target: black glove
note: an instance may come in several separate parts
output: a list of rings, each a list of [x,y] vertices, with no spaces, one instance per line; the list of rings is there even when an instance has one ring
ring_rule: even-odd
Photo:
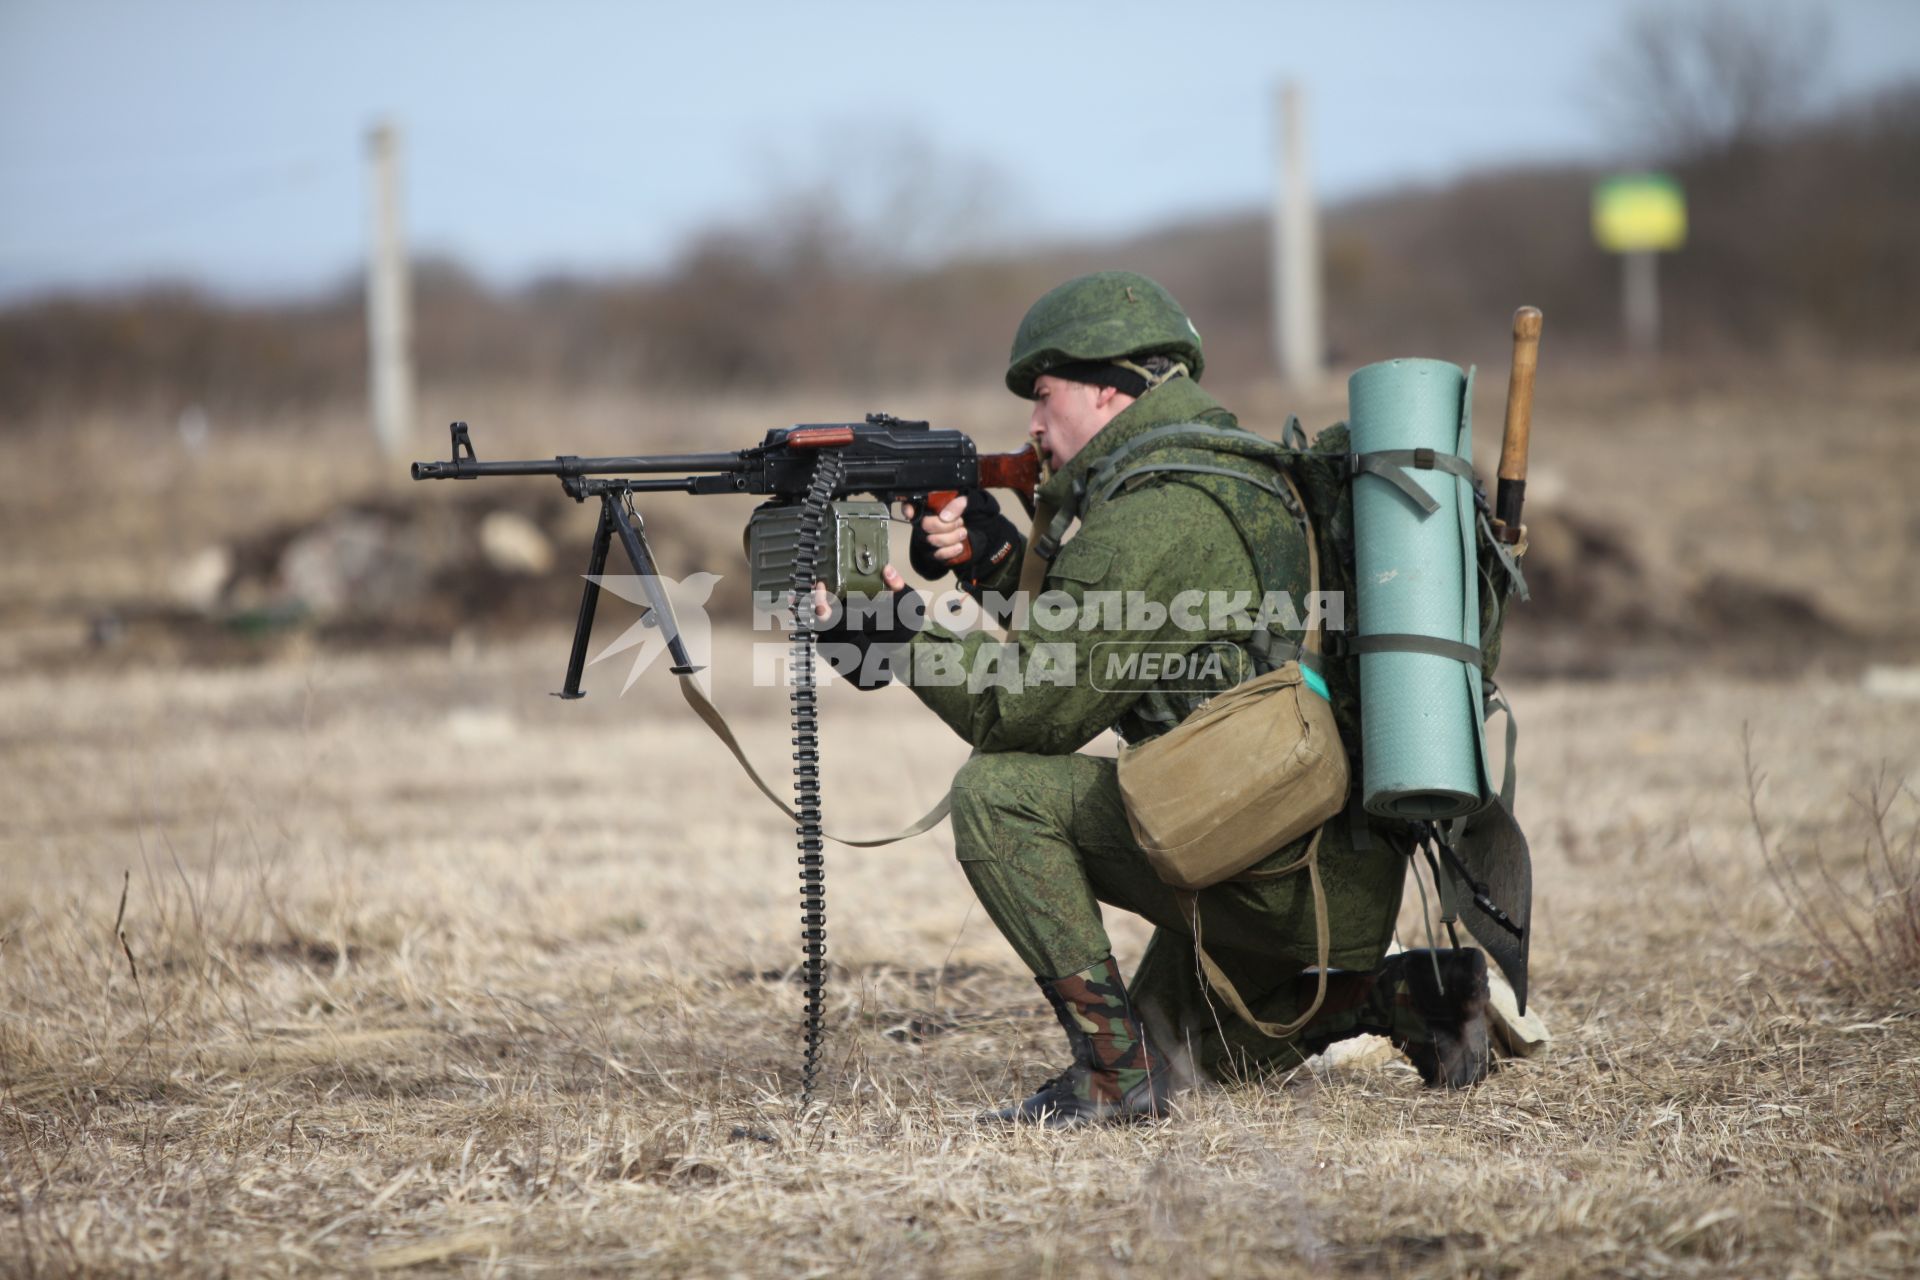
[[[839,616],[830,624],[816,624],[815,632],[818,657],[862,691],[883,687],[895,677],[894,661],[926,623],[925,604],[915,590],[904,586],[889,596],[849,595]]]
[[[1013,522],[1003,515],[998,502],[989,491],[977,488],[963,491],[968,504],[961,519],[971,553],[969,558],[956,561],[943,561],[934,557],[935,549],[921,526],[924,517],[935,512],[916,510],[912,524],[909,547],[910,565],[923,577],[937,581],[944,573],[953,572],[963,590],[978,598],[982,581],[997,571],[1021,546],[1021,536]]]

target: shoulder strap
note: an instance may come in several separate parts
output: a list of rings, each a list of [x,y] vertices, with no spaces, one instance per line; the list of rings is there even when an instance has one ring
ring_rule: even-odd
[[[1309,562],[1309,596],[1318,596],[1321,584],[1316,532],[1302,496],[1291,476],[1281,469],[1279,475],[1292,499],[1305,535]],[[1315,613],[1315,624],[1305,638],[1304,646],[1307,653],[1317,656],[1324,652],[1324,610]]]
[[[1153,428],[1132,439],[1101,460],[1088,475],[1089,488],[1105,488],[1107,480],[1120,469],[1126,459],[1153,448],[1182,444],[1271,459],[1291,451],[1284,446],[1264,439],[1242,428],[1229,428],[1198,421]]]
[[[1308,1008],[1292,1021],[1282,1024],[1267,1023],[1254,1015],[1230,980],[1204,949],[1198,899],[1195,892],[1182,892],[1178,896],[1191,927],[1195,951],[1209,986],[1220,995],[1244,1022],[1269,1038],[1286,1040],[1302,1031],[1320,1010],[1326,996],[1330,951],[1330,929],[1326,899],[1318,864],[1318,853],[1323,827],[1316,830],[1305,853],[1295,861],[1258,877],[1269,878],[1305,869],[1309,876],[1315,914],[1316,938],[1316,993]]]
[[[1272,464],[1276,480],[1270,481],[1231,468],[1182,463],[1149,463],[1130,469],[1106,484],[1103,497],[1133,476],[1159,472],[1211,474],[1245,482],[1279,498],[1300,525],[1308,550],[1309,596],[1318,595],[1321,583],[1316,531],[1301,492],[1275,454],[1292,452],[1241,431],[1230,432],[1197,424],[1217,436],[1246,437],[1273,450],[1247,453]],[[1313,627],[1298,646],[1278,631],[1258,631],[1246,640],[1249,649],[1271,669],[1296,659],[1311,672],[1310,683],[1325,697],[1323,659],[1325,648],[1323,613],[1316,613]],[[1289,427],[1297,431],[1297,420],[1290,420]],[[1175,428],[1163,428],[1158,431],[1171,434]],[[1181,427],[1179,432],[1190,432],[1192,427]],[[1143,436],[1131,444],[1147,439]]]
[[[1249,482],[1279,497],[1281,492],[1278,485],[1229,468],[1193,463],[1180,463],[1169,462],[1144,464],[1124,472],[1106,481],[1100,493],[1102,500],[1108,499],[1129,481],[1140,476],[1168,472],[1180,472],[1221,475]]]

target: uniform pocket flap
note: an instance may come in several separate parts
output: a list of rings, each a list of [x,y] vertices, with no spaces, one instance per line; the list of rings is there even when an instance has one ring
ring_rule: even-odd
[[[1047,577],[1087,584],[1095,584],[1103,580],[1108,574],[1115,552],[1113,547],[1100,543],[1090,543],[1083,537],[1076,537],[1066,544],[1048,570]]]

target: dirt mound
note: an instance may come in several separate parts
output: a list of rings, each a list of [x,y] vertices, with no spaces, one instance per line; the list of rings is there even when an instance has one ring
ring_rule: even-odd
[[[317,642],[350,647],[445,643],[460,635],[502,636],[565,625],[575,616],[595,518],[595,509],[540,486],[458,487],[443,499],[418,501],[381,497],[354,501],[311,520],[278,523],[251,536],[204,549],[175,567],[167,599],[129,603],[90,620],[92,643],[134,653],[157,651],[192,662],[227,662],[273,656],[289,644]],[[1568,509],[1529,511],[1530,546],[1524,565],[1532,599],[1511,612],[1501,670],[1509,675],[1599,678],[1701,665],[1760,674],[1786,674],[1804,666],[1809,649],[1865,661],[1874,647],[1810,597],[1719,569],[1690,574],[1685,566],[1653,560],[1634,549],[1624,529]],[[682,504],[646,527],[664,573],[679,577],[697,568],[721,569],[737,580],[712,596],[715,620],[742,622],[750,611],[735,547],[745,505]],[[625,571],[617,553],[609,571]]]
[[[1529,550],[1522,564],[1532,598],[1513,607],[1504,638],[1502,672],[1535,676],[1602,677],[1703,665],[1753,674],[1787,674],[1804,668],[1810,649],[1863,661],[1877,646],[1828,612],[1814,597],[1718,569],[1691,575],[1686,566],[1647,559],[1633,548],[1622,530],[1563,508],[1528,511]]]
[[[505,636],[573,621],[598,510],[539,485],[489,488],[461,486],[443,499],[419,502],[378,496],[356,500],[314,519],[284,521],[226,543],[211,544],[175,563],[157,595],[94,611],[86,622],[90,648],[200,663],[264,660],[309,642],[350,647],[445,643],[460,635]],[[740,571],[720,513],[683,511],[645,527],[663,573],[678,577],[725,557],[727,571]],[[713,598],[716,618],[746,619],[750,602],[742,591],[722,592]],[[617,549],[607,571],[629,572]],[[609,599],[602,607],[610,613],[631,607]]]

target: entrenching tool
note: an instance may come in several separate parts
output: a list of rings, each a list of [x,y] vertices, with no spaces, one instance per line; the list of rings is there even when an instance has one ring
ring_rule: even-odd
[[[1520,1013],[1525,1014],[1528,989],[1532,876],[1529,844],[1515,817],[1512,714],[1495,690],[1488,707],[1506,710],[1509,720],[1505,781],[1481,810],[1430,832],[1442,855],[1435,869],[1450,915],[1457,912],[1512,985]],[[1522,537],[1521,515],[1529,451],[1533,394],[1543,317],[1539,308],[1524,306],[1515,311],[1513,323],[1513,358],[1491,531],[1500,544],[1520,544]]]

